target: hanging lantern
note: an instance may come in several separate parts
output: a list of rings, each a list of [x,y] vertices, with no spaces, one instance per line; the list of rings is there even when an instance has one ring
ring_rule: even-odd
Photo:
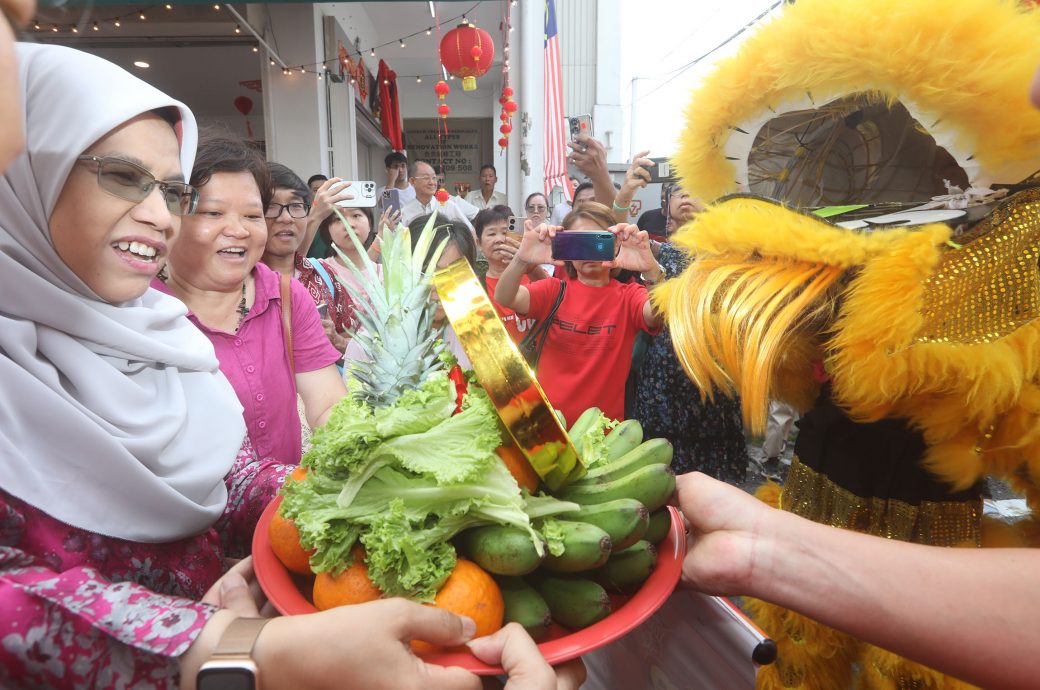
[[[485,31],[469,24],[462,24],[445,34],[440,45],[440,60],[449,73],[463,79],[463,90],[470,91],[477,89],[476,78],[486,73],[494,62],[494,44],[490,35]]]
[[[500,133],[508,135],[512,130],[512,126],[508,123],[503,123],[500,127]]]
[[[448,191],[442,187],[437,190],[435,197],[440,204],[443,205],[447,203],[450,197],[450,195]]]
[[[447,104],[443,103],[438,106],[437,113],[444,119],[446,119],[450,113],[450,108]]]
[[[503,104],[503,110],[511,116],[511,115],[517,111],[518,107],[515,101],[510,100]]]
[[[498,141],[500,147],[504,149],[507,148],[508,144],[508,139],[505,137],[501,137]]]
[[[503,97],[507,99],[511,98],[514,94],[514,90],[508,86],[504,86],[502,93]]]
[[[500,119],[504,122],[510,119],[510,117],[508,113],[503,110],[503,111],[500,115]]]
[[[434,90],[437,95],[439,100],[443,101],[448,93],[450,93],[450,86],[445,80],[440,80],[434,85]]]

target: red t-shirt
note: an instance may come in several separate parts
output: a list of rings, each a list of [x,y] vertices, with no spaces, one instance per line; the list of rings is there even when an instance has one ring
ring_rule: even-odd
[[[610,418],[623,420],[625,384],[630,370],[634,340],[639,330],[651,331],[646,327],[642,313],[649,294],[640,283],[623,284],[613,280],[603,287],[587,286],[579,280],[568,280],[565,295],[549,329],[538,365],[538,379],[552,404],[572,423],[589,407],[597,406]],[[546,279],[528,285],[530,306],[527,316],[539,320],[547,316],[559,292],[561,281],[557,279]]]
[[[515,312],[498,304],[494,297],[495,291],[499,278],[485,277],[485,281],[487,288],[487,293],[491,301],[514,342],[519,343],[526,334],[536,323],[536,319],[519,315]],[[531,281],[526,274],[521,277],[520,285],[529,286]]]

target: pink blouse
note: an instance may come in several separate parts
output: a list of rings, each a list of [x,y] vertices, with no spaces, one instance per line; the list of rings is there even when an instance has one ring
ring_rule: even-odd
[[[221,369],[234,388],[243,407],[249,436],[259,458],[271,458],[285,464],[299,464],[301,457],[301,426],[297,408],[295,379],[290,371],[282,326],[279,274],[259,262],[254,269],[255,301],[236,334],[208,328],[189,310],[188,317],[213,343]],[[318,370],[337,362],[341,355],[326,338],[315,304],[307,290],[299,281],[292,279],[291,284],[292,342],[296,373]],[[153,287],[172,295],[165,284],[155,280]]]
[[[198,601],[226,569],[225,558],[248,556],[252,533],[262,511],[275,495],[290,467],[257,459],[247,440],[226,478],[229,499],[224,514],[213,527],[200,534],[169,543],[139,543],[103,536],[64,524],[0,489],[0,688],[177,688],[179,679],[178,661],[200,632],[216,608]]]

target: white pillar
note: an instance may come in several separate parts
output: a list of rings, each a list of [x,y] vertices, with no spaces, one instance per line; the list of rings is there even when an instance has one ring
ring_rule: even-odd
[[[544,192],[544,93],[543,89],[544,73],[544,21],[545,3],[532,0],[525,0],[519,3],[520,15],[517,30],[519,37],[511,50],[519,53],[519,84],[513,84],[518,92],[515,96],[519,104],[518,116],[514,118],[514,131],[519,130],[520,155],[523,162],[516,164],[524,169],[517,178],[520,182],[516,212],[523,215],[521,201],[533,191]]]

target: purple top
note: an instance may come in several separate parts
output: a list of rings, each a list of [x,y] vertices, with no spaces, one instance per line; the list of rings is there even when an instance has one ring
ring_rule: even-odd
[[[261,262],[254,267],[255,301],[236,334],[208,328],[189,310],[188,317],[213,343],[221,369],[234,388],[243,407],[248,433],[259,458],[272,458],[283,464],[299,464],[301,457],[301,425],[297,409],[295,380],[291,374],[282,329],[279,275]],[[323,330],[315,303],[305,287],[293,278],[291,285],[292,340],[296,373],[318,370],[337,362],[341,355],[330,343]],[[173,294],[164,283],[157,280],[151,286],[168,294]]]
[[[258,461],[247,440],[226,478],[229,499],[224,513],[214,526],[198,535],[167,543],[139,543],[103,536],[64,524],[0,489],[0,688],[146,688],[177,690],[179,677],[178,659],[195,639],[216,608],[198,601],[228,567],[224,559],[248,555],[253,531],[265,506],[273,499],[289,468],[269,461]]]

